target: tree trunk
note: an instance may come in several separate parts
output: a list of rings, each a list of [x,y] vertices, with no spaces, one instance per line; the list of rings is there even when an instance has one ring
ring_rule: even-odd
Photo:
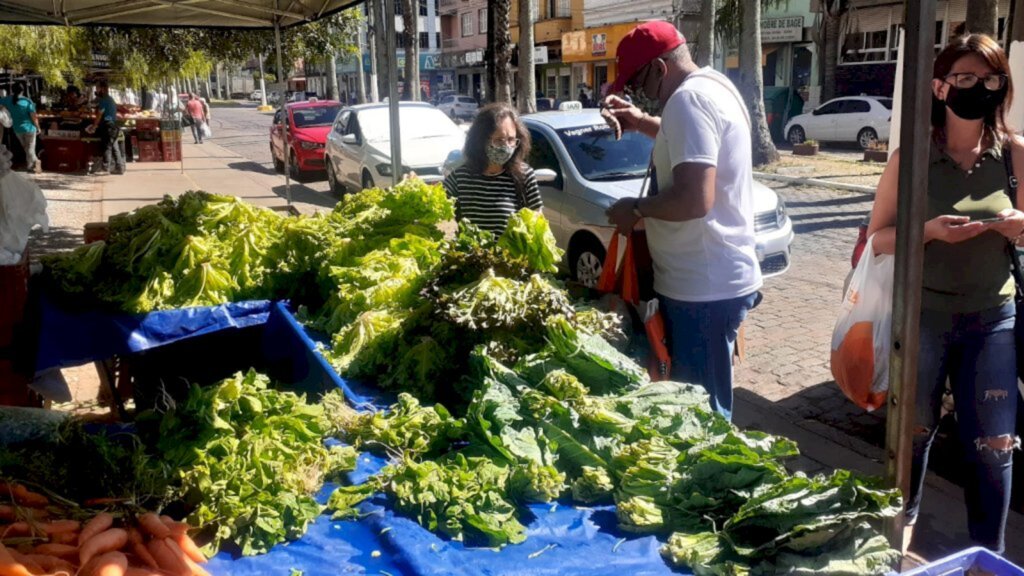
[[[742,22],[739,47],[740,71],[740,89],[748,105],[752,126],[752,159],[755,167],[779,161],[779,155],[772,141],[767,124],[763,98],[763,79],[760,23],[761,9],[760,2],[748,2],[742,6]]]
[[[826,102],[837,95],[836,84],[836,73],[838,64],[839,52],[840,30],[843,11],[840,7],[841,0],[822,0],[823,7],[822,11],[823,37],[823,61],[821,84],[821,91],[820,102]]]
[[[370,93],[369,97],[372,102],[379,102],[378,66],[377,53],[379,30],[375,23],[379,21],[375,8],[376,3],[372,0],[368,0],[366,4],[367,10],[367,46],[369,53],[370,72],[369,85]],[[359,65],[362,70],[362,60]]]
[[[694,59],[698,66],[702,67],[711,65],[714,55],[715,45],[715,38],[714,27],[716,16],[716,8],[717,0],[701,0],[701,15],[699,34],[697,41],[696,53],[694,55]]]
[[[328,59],[328,68],[327,72],[328,78],[328,99],[333,100],[340,100],[340,95],[336,70],[337,66],[337,60],[335,52],[331,52]]]
[[[405,44],[405,60],[403,94],[403,100],[418,101],[420,97],[419,62],[419,37],[418,33],[419,11],[419,0],[403,0],[403,21]]]
[[[395,25],[386,21],[383,1],[393,1],[391,0],[372,0],[376,25],[375,29],[377,73],[378,91],[381,99],[388,94],[390,74],[396,73],[393,69],[397,64],[397,57],[393,58],[388,57],[386,29],[388,25]]]
[[[223,66],[221,62],[217,62],[215,69],[215,78],[216,90],[217,98],[222,100],[224,99],[222,82],[223,76]]]
[[[367,102],[366,77],[363,65],[363,54],[362,45],[357,36],[357,51],[355,56],[357,60],[356,64],[358,81],[357,92],[358,103],[362,104]]]
[[[484,56],[484,61],[485,73],[483,93],[480,104],[484,101],[494,101],[494,95],[496,91],[495,41],[496,42],[495,34],[496,30],[495,17],[498,9],[496,5],[500,4],[505,0],[496,0],[493,2],[489,2],[487,10],[487,22],[486,45]]]
[[[532,0],[519,0],[519,80],[517,94],[518,111],[523,114],[531,113],[536,111],[536,90],[534,52],[534,30],[533,23],[535,19]]]
[[[997,0],[971,0],[967,3],[967,9],[965,23],[965,33],[979,33],[988,35],[995,38],[997,33],[997,25],[998,4]]]
[[[512,85],[511,64],[512,46],[510,32],[510,18],[511,0],[491,0],[488,7],[489,17],[494,26],[493,35],[493,76],[494,86],[491,95],[491,101],[505,103],[511,105]],[[493,18],[489,15],[493,12]],[[491,33],[490,27],[487,33]]]

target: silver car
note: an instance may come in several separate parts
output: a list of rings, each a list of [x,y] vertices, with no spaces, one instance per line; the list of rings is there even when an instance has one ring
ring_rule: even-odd
[[[574,279],[588,286],[595,286],[602,270],[606,249],[614,231],[607,223],[605,210],[617,200],[638,196],[652,151],[653,140],[642,134],[627,132],[617,142],[596,109],[576,112],[543,112],[523,117],[533,142],[529,163],[535,170],[544,201],[544,212],[560,247],[566,250],[568,271]],[[779,275],[789,268],[793,230],[784,203],[774,191],[754,181],[756,251],[764,277]]]

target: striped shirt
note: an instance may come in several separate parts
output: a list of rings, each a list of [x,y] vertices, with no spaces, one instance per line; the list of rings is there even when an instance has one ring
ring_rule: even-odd
[[[533,170],[527,166],[524,171],[525,206],[517,190],[514,179],[507,171],[497,175],[490,176],[473,172],[464,165],[448,175],[443,184],[447,192],[455,201],[457,219],[465,218],[480,228],[499,235],[503,233],[510,216],[525,207],[538,211],[542,210],[543,204]]]

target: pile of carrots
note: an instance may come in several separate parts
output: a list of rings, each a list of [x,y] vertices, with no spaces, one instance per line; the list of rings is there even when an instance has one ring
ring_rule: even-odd
[[[71,519],[54,519],[50,518],[49,499],[20,485],[0,483],[0,499],[9,497],[11,505],[0,505],[0,576],[76,575],[89,576],[210,576],[200,565],[207,560],[187,533],[188,525],[151,512],[138,515],[133,518],[126,515],[119,519],[109,512],[100,512],[84,523]],[[2,540],[23,542],[13,547],[4,546]]]

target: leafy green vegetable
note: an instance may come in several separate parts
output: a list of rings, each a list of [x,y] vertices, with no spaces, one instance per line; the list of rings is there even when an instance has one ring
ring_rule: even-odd
[[[564,254],[562,250],[557,247],[556,241],[545,218],[538,212],[525,208],[510,217],[505,230],[498,240],[498,246],[504,249],[513,257],[526,259],[533,270],[550,273],[556,272]]]
[[[440,403],[430,407],[424,407],[411,395],[403,393],[398,396],[398,402],[385,412],[357,412],[351,409],[340,408],[342,415],[335,412],[329,415],[342,429],[346,440],[358,448],[397,451],[407,457],[436,455],[447,451],[451,443],[462,438],[464,424],[461,420],[453,418]]]
[[[599,394],[617,393],[648,381],[646,371],[633,361],[616,350],[602,339],[574,328],[565,316],[550,317],[547,323],[547,337],[553,350],[552,356],[565,363],[569,370],[592,391]]]
[[[610,501],[615,487],[613,482],[607,471],[603,468],[583,466],[580,474],[572,484],[571,488],[574,500],[588,504]]]

